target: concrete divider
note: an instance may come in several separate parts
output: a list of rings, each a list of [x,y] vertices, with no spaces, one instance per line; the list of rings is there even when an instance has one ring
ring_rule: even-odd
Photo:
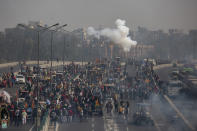
[[[157,70],[162,68],[171,67],[174,65],[172,64],[161,64],[163,65],[158,65],[153,67],[154,70]],[[183,66],[183,64],[177,64],[178,67]]]
[[[20,63],[18,62],[9,62],[11,63],[6,63],[0,64],[0,68],[10,67],[8,66],[12,67],[10,66],[16,66]],[[26,64],[29,65],[33,64],[37,64],[37,61],[27,61]],[[48,61],[40,61],[40,64],[43,64],[47,62]]]
[[[161,68],[170,67],[173,65],[171,64],[161,64],[163,65],[158,65],[153,67],[154,70],[157,70]]]
[[[19,63],[17,62],[12,62],[10,63],[6,63],[0,64],[0,68],[2,68],[10,66],[15,66]]]
[[[9,67],[16,66],[20,63],[18,62],[9,62],[11,63],[6,63],[0,64],[0,68],[4,68]],[[53,61],[53,66],[56,66],[63,65],[63,61],[56,62],[58,61]],[[39,61],[40,66],[41,65],[50,66],[50,60],[47,65],[47,61]],[[27,61],[26,64],[29,65],[37,64],[37,61]],[[84,65],[88,63],[89,62],[82,62],[84,63],[80,62],[74,62],[75,64],[79,64],[80,65],[84,64]],[[66,61],[64,62],[66,66],[67,65],[71,63],[73,61]]]

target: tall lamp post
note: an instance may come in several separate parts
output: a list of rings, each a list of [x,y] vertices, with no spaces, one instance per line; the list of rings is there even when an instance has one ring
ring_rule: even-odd
[[[65,59],[65,55],[66,41],[66,35],[64,35],[64,41],[63,45],[64,43],[63,48],[63,55],[62,53],[63,66],[62,71],[64,71]],[[62,31],[70,33],[70,32],[63,29],[62,30]]]
[[[37,47],[38,45],[37,50],[37,67],[39,70],[39,66],[40,52],[40,48],[39,50],[40,44],[40,33],[50,29],[51,28],[55,26],[58,26],[60,24],[58,23],[57,23],[53,25],[43,29],[38,30],[34,30],[37,32]],[[22,24],[19,24],[17,25],[25,28],[28,28],[26,25]],[[39,25],[37,25],[40,27],[43,27]],[[39,72],[40,71],[36,72],[39,73]]]
[[[34,30],[37,32],[37,40],[38,44],[36,45],[38,46],[37,49],[38,47],[37,54],[37,74],[41,73],[40,72],[39,62],[40,58],[40,48],[39,50],[40,44],[40,33],[50,29],[51,28],[55,26],[58,26],[60,24],[58,23],[57,23],[53,25],[43,29],[38,30]],[[39,100],[38,96],[39,98],[39,79],[37,76],[37,112],[36,127],[36,131],[38,131],[38,116],[39,118],[38,113]],[[24,27],[27,28],[27,26],[22,24],[18,24],[18,26]],[[39,25],[38,25],[38,26],[42,27]]]
[[[40,48],[39,50],[40,44],[40,32],[42,32],[48,30],[53,27],[56,26],[60,25],[58,24],[60,23],[57,23],[53,25],[43,29],[39,30],[37,30],[37,35],[38,45],[38,49],[37,54],[38,52],[37,57],[37,74],[40,74],[40,66],[39,68],[40,64],[39,66],[40,54]],[[39,118],[38,113],[39,99],[39,87],[38,89],[39,85],[39,77],[37,80],[37,114],[36,127],[36,131],[38,131],[38,120]]]
[[[64,39],[63,52],[63,57],[62,55],[63,59],[63,65],[62,70],[64,73],[64,69],[65,59],[65,44],[66,42],[65,41],[66,37],[65,39],[66,36],[64,34]]]
[[[52,88],[52,67],[53,53],[53,43],[52,45],[53,41],[53,36],[54,32],[56,32],[60,29],[68,25],[66,24],[65,24],[61,26],[56,28],[55,30],[51,30],[51,59],[50,72],[50,88]]]

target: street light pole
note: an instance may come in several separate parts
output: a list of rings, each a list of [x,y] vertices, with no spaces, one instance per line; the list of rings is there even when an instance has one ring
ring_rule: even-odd
[[[65,60],[65,35],[64,37],[64,41],[63,54],[63,68],[62,69],[64,73],[64,66],[65,62],[64,64]]]
[[[50,71],[52,71],[52,54],[53,52],[52,53],[53,49],[52,51],[53,47],[52,49],[53,36],[53,31],[51,31],[51,60]]]
[[[64,36],[64,39],[63,52],[62,56],[63,55],[62,57],[63,61],[63,69],[62,69],[64,72],[65,59],[65,55],[66,41],[66,33]],[[63,29],[61,29],[62,31],[70,33],[70,32]]]
[[[50,68],[50,88],[52,88],[52,51],[53,47],[52,49],[53,36],[53,31],[51,31],[51,52],[50,50],[51,54],[51,58],[49,59],[51,59]]]
[[[40,64],[39,65],[40,57],[40,33],[41,31],[45,31],[55,26],[59,25],[59,23],[57,23],[53,25],[48,27],[49,28],[45,28],[41,30],[37,30],[37,35],[38,45],[37,49],[38,47],[37,54],[37,74],[40,74],[40,66],[39,68]],[[38,113],[39,99],[39,77],[37,77],[37,112],[36,127],[36,131],[38,131],[38,121],[39,117]]]
[[[37,50],[37,66],[38,70],[37,68],[37,73],[39,73],[38,69],[39,71],[39,56],[40,48],[39,50],[40,44],[40,31],[37,31],[37,40],[38,44],[37,47],[38,45]]]
[[[40,39],[40,35],[39,37],[40,33],[41,32],[37,31],[37,40],[38,44],[37,51],[37,71],[36,69],[37,73],[38,75],[39,73],[39,69],[40,71],[39,66],[39,51]],[[38,131],[38,108],[39,102],[38,104],[39,100],[38,98],[39,94],[39,88],[38,90],[39,84],[39,80],[37,77],[37,113],[36,126],[36,131]]]
[[[53,33],[58,31],[60,29],[68,25],[66,24],[63,25],[59,27],[54,30],[51,31],[51,59],[50,72],[50,88],[52,88],[52,66],[53,52]]]
[[[37,33],[37,43],[38,41],[37,46],[38,46],[37,49],[37,95],[36,93],[37,97],[37,101],[36,105],[37,109],[36,120],[36,131],[38,131],[38,113],[39,99],[39,77],[38,76],[40,72],[40,66],[39,68],[40,63],[39,65],[40,53],[40,33],[49,29],[55,26],[57,26],[60,24],[58,23],[57,23],[53,25],[43,29],[39,30],[35,30]],[[29,28],[27,26],[22,24],[18,24],[18,26],[25,28]],[[43,26],[38,25],[37,26],[41,27]]]

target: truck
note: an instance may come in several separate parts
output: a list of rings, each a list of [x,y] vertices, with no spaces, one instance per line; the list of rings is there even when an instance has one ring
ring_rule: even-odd
[[[168,96],[171,97],[177,97],[175,96],[179,95],[179,91],[182,89],[183,85],[181,81],[177,80],[172,80],[170,81],[169,81],[167,89]]]

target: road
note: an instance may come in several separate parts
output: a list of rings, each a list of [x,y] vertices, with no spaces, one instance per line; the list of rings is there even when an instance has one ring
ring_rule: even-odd
[[[159,68],[158,67],[154,69],[157,74],[159,75],[160,79],[160,80],[165,81],[167,81],[171,78],[169,76],[170,72],[171,72],[176,69],[178,68],[173,68],[172,65],[167,65]]]
[[[162,97],[153,94],[152,99],[143,102],[148,103],[152,106],[148,108],[149,112],[150,112],[155,125],[153,126],[147,125],[137,126],[132,123],[132,116],[135,109],[135,106],[137,102],[136,100],[128,100],[130,104],[130,106],[128,120],[124,117],[117,115],[119,114],[113,113],[111,115],[104,113],[103,117],[94,116],[87,119],[81,122],[80,123],[78,119],[76,119],[71,123],[69,123],[59,124],[59,131],[63,131],[67,130],[76,131],[78,130],[83,131],[190,131],[190,130],[186,125],[181,118],[177,118],[177,114],[176,113],[172,108],[169,103],[165,101]],[[197,106],[196,101],[192,101],[187,99],[186,98],[181,96],[181,98],[172,100],[173,102],[185,117],[195,128],[197,124]],[[168,67],[164,67],[155,69],[156,71],[159,75],[161,80],[169,80],[169,74],[173,69],[173,67],[167,66]],[[7,130],[25,131],[30,129],[32,125],[25,125],[27,126],[22,126],[18,128],[17,128],[13,126],[9,127]],[[128,69],[127,68],[128,73],[132,76],[134,76],[135,72],[134,68],[132,67],[127,67]]]
[[[194,99],[189,98],[183,94],[179,95],[176,99],[171,99],[174,104],[176,105],[179,110],[185,117],[190,123],[193,127],[197,129],[197,107],[196,100]],[[171,65],[170,67],[160,68],[155,71],[158,73],[158,74],[161,80],[167,81],[171,80],[170,79],[169,75],[171,71],[175,70],[178,68],[173,68]],[[182,65],[178,66],[181,67],[181,66]]]
[[[190,130],[180,117],[176,118],[177,116],[177,112],[175,112],[171,106],[163,97],[159,95],[153,94],[150,100],[144,101],[146,103],[152,104],[150,105],[152,106],[147,109],[151,114],[153,121],[154,119],[155,126],[158,131],[188,131]],[[190,103],[190,110],[182,105],[184,102],[188,104],[188,100],[183,98],[181,99],[183,100],[177,99],[172,99],[172,100],[181,112],[184,111],[185,111],[185,114],[183,113],[187,119],[191,120],[191,118],[194,120],[197,120],[195,116],[194,114],[190,119],[189,116],[193,113],[194,113],[194,110],[191,110],[191,102]],[[177,68],[173,68],[172,65],[163,65],[159,67],[154,68],[156,69],[155,70],[158,74],[161,80],[167,81],[170,79],[169,74],[171,71],[176,69]],[[131,71],[129,74],[129,75],[133,75]],[[129,68],[130,72],[132,68]],[[179,105],[176,104],[179,102]],[[193,109],[195,107],[193,106],[192,106]],[[194,124],[195,122],[193,120],[193,122]],[[191,121],[189,121],[190,122],[191,124]],[[186,111],[184,110],[186,109]],[[188,110],[189,112],[187,112]],[[190,112],[190,114],[188,113]]]
[[[190,130],[181,118],[177,118],[177,115],[168,102],[161,96],[157,95],[153,95],[150,100],[145,100],[144,103],[148,103],[152,106],[146,108],[149,111],[154,122],[154,126],[147,125],[137,126],[132,123],[132,114],[133,114],[135,110],[135,106],[137,102],[137,100],[129,100],[130,104],[130,110],[128,120],[127,120],[123,117],[118,116],[118,114],[114,113],[110,116],[111,115],[104,114],[104,116],[99,118],[97,117],[90,118],[83,122],[76,121],[70,124],[60,124],[59,130],[62,131],[67,130],[71,130],[92,131],[190,131]],[[168,73],[174,69],[170,66],[165,67],[165,66],[161,68],[157,68],[157,71],[164,81],[169,79]],[[133,77],[135,75],[135,71],[133,67],[129,66],[128,65],[127,69],[129,76]],[[178,108],[182,108],[179,105]],[[196,121],[196,117],[192,119],[195,119]],[[176,101],[175,102],[177,105]]]
[[[189,99],[185,97],[181,96],[175,100],[173,100],[173,102],[176,106],[181,112],[184,116],[191,124],[191,125],[197,129],[197,104],[196,100],[192,99]]]
[[[193,128],[197,129],[197,111],[196,100],[189,98],[183,94],[180,94],[179,96],[174,99],[170,99],[180,112],[181,113],[182,113],[185,118]],[[163,119],[162,121],[166,121],[166,124],[171,121],[169,119],[174,119],[173,116],[176,117],[177,117],[177,115],[175,111],[168,105],[170,104],[165,102],[167,101],[163,101],[163,99],[158,98],[156,99],[155,100],[156,104],[153,104],[153,107],[155,106],[155,109],[158,108],[156,111],[154,108],[153,109],[156,114],[157,111],[161,111],[163,112],[157,114],[165,114],[164,115],[165,116],[169,116],[165,119],[168,119],[168,120]],[[169,81],[170,80],[170,76],[169,75],[172,71],[177,69],[177,67],[167,66],[168,67],[159,68],[155,69],[161,80],[165,81]],[[178,120],[174,123],[173,124],[172,129],[170,128],[169,127],[169,131],[173,129],[174,130],[181,130],[185,131],[190,130],[179,116]],[[162,108],[159,109],[159,107],[160,107]],[[181,66],[180,64],[179,68]],[[159,119],[158,120],[159,122]],[[165,128],[164,129],[165,131]]]
[[[130,112],[128,116],[128,120],[126,120],[126,118],[122,116],[120,116],[116,113],[113,112],[111,115],[106,113],[106,111],[103,116],[104,117],[101,117],[95,116],[81,122],[80,121],[75,119],[74,122],[73,122],[69,124],[63,123],[65,124],[60,124],[59,129],[59,131],[66,131],[64,130],[76,131],[80,130],[81,131],[157,131],[157,130],[154,126],[148,125],[141,126],[137,126],[132,123],[132,114],[133,114],[136,102],[134,101],[130,101]]]

